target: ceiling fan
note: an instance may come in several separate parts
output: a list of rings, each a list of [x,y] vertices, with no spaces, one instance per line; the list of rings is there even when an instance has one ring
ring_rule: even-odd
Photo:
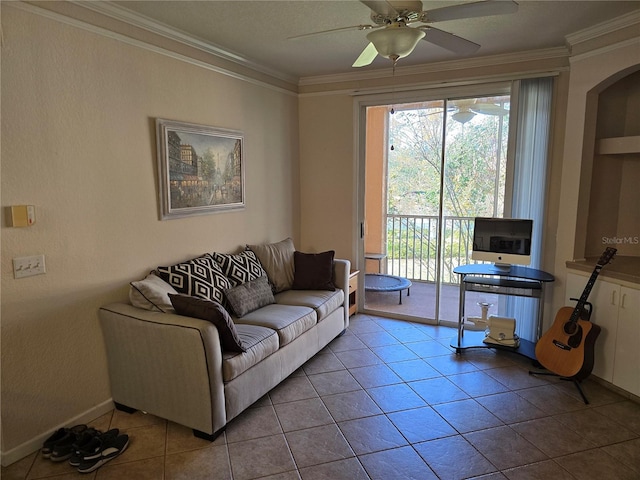
[[[353,64],[352,67],[361,67],[371,64],[378,55],[391,59],[394,64],[401,58],[408,56],[422,39],[458,54],[471,54],[479,49],[480,45],[451,33],[432,27],[432,23],[459,19],[515,13],[518,9],[518,4],[511,0],[499,1],[488,0],[449,6],[423,12],[422,2],[418,0],[359,0],[372,10],[370,17],[373,24],[356,25],[291,37],[295,38],[354,29],[361,30],[374,30],[366,35],[370,42]],[[420,24],[413,28],[410,24]]]
[[[507,115],[510,111],[494,102],[490,98],[482,99],[472,99],[459,99],[450,101],[450,106],[453,107],[454,112],[451,116],[452,119],[462,124],[466,123],[475,117],[476,114],[498,116]]]

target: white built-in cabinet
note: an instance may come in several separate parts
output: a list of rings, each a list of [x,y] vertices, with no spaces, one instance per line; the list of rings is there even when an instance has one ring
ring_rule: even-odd
[[[592,374],[621,388],[640,397],[640,287],[626,282],[618,282],[614,279],[599,277],[596,281],[588,300],[594,305],[591,321],[601,327],[601,332],[595,343],[595,361]],[[575,307],[576,303],[569,298],[580,298],[589,278],[588,273],[577,273],[569,272],[567,276],[566,291],[566,305]]]

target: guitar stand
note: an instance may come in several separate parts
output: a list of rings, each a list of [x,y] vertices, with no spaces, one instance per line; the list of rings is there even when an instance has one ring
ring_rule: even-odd
[[[572,381],[576,387],[581,397],[587,406],[589,402],[582,389],[579,381],[574,378],[566,377],[562,377],[554,373],[550,372],[539,372],[529,371],[529,374],[532,375],[555,376],[562,380],[568,381]]]

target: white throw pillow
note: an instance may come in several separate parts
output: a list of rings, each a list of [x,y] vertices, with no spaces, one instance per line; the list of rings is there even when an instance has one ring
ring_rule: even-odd
[[[131,282],[130,287],[129,298],[132,305],[141,309],[158,311],[166,313],[175,311],[168,294],[177,294],[178,292],[170,285],[155,274],[150,273],[146,278],[140,281]]]

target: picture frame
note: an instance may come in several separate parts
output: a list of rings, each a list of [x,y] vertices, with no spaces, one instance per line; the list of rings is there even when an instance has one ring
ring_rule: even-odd
[[[165,220],[190,216],[224,212],[245,208],[243,134],[239,131],[157,118],[156,123],[160,219]]]

